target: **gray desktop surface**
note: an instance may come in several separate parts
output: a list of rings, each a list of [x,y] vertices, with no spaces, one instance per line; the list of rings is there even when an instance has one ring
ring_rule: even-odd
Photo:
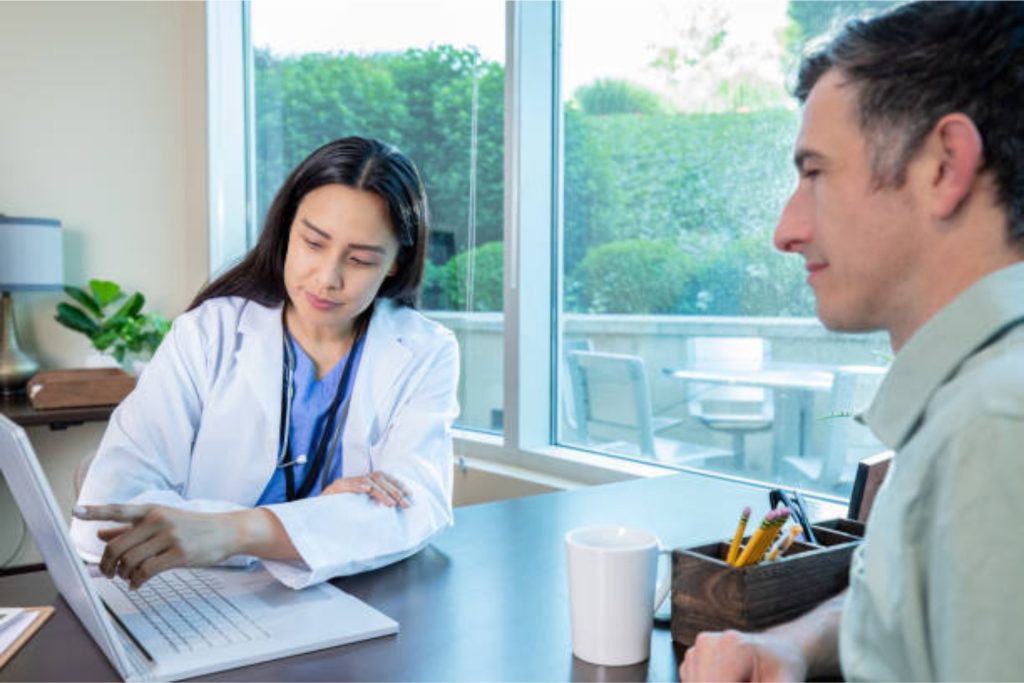
[[[396,635],[216,674],[211,680],[501,681],[630,680],[676,680],[682,649],[673,645],[667,626],[654,629],[650,661],[630,667],[598,667],[572,657],[563,538],[565,531],[580,525],[618,523],[650,529],[669,547],[690,546],[731,535],[740,509],[746,504],[754,505],[756,513],[768,510],[765,489],[697,475],[679,474],[458,508],[455,525],[414,557],[382,570],[336,580],[335,584],[400,622],[401,631]],[[117,675],[57,594],[45,571],[0,577],[0,606],[53,604],[58,609],[49,622],[0,672],[0,681],[115,680]],[[835,516],[837,509],[815,509],[812,517]]]

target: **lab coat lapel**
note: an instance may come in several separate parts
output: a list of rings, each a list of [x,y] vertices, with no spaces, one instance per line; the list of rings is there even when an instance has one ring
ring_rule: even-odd
[[[369,448],[378,442],[391,416],[383,414],[386,399],[394,393],[396,384],[405,371],[413,356],[411,350],[404,343],[395,325],[394,304],[387,300],[379,300],[370,323],[352,395],[350,411],[345,427],[345,471],[366,472],[369,468]]]
[[[238,328],[239,338],[236,345],[236,357],[239,370],[252,393],[251,398],[259,407],[263,424],[270,428],[269,432],[273,437],[274,447],[270,452],[276,457],[277,438],[280,428],[280,415],[283,378],[283,339],[282,308],[279,304],[271,309],[249,300],[243,310]]]

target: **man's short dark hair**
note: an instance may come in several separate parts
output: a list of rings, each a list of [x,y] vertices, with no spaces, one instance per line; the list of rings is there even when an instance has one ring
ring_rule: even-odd
[[[860,125],[870,144],[874,179],[879,186],[899,186],[904,182],[906,169],[941,116],[958,111],[972,118],[983,140],[984,169],[994,177],[999,202],[1005,206],[1011,237],[1024,240],[1024,3],[974,1],[962,2],[914,2],[869,19],[849,21],[828,44],[803,58],[794,95],[804,103],[813,87],[825,73],[835,68],[855,89]]]

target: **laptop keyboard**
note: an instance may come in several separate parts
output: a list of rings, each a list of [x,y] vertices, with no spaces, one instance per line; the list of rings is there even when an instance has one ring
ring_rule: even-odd
[[[175,652],[188,653],[215,647],[269,638],[269,633],[259,626],[256,620],[242,610],[228,597],[222,594],[211,579],[187,568],[161,573],[149,580],[139,590],[131,591],[124,580],[118,578],[112,581]]]

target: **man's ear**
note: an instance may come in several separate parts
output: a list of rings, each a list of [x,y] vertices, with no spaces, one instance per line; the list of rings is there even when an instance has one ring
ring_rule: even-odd
[[[969,196],[973,188],[983,160],[983,144],[980,133],[971,119],[963,113],[953,113],[945,116],[937,122],[932,131],[930,145],[938,162],[931,183],[932,210],[934,217],[942,219],[949,218]]]

